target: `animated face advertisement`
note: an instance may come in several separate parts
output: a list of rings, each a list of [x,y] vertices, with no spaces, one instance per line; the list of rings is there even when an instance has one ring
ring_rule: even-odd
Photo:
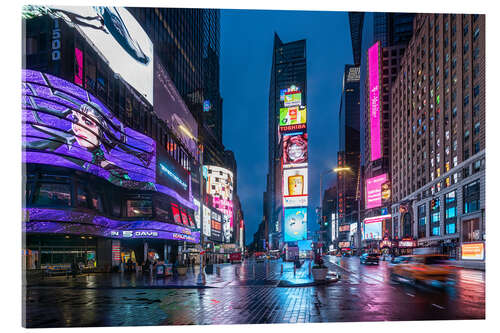
[[[123,125],[98,99],[77,85],[51,75],[31,70],[23,70],[22,94],[23,144],[24,153],[23,158],[26,163],[38,163],[71,168],[93,174],[107,180],[116,185],[133,189],[156,190],[156,148],[155,141],[144,135]]]
[[[303,207],[299,208],[286,208],[284,211],[284,222],[285,242],[303,240],[307,239],[307,207]]]

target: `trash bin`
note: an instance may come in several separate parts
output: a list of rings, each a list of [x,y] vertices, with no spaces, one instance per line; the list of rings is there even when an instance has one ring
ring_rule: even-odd
[[[208,274],[213,274],[213,264],[207,264],[205,268],[205,273]]]

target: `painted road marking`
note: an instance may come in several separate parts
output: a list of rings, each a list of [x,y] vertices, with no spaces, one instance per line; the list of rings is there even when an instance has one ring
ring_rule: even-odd
[[[445,309],[445,308],[439,305],[433,303],[432,306],[434,306],[440,309]]]
[[[415,295],[408,293],[406,293],[407,295],[411,297],[415,297]]]

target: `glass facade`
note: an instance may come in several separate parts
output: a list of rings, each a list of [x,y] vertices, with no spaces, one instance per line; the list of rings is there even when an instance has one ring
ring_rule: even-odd
[[[426,208],[425,203],[424,205],[420,205],[418,208],[418,238],[422,238],[426,237]]]
[[[463,194],[464,212],[465,214],[480,210],[480,179],[468,184],[463,187]]]
[[[445,234],[453,234],[457,232],[457,227],[456,229],[457,221],[457,208],[456,191],[452,191],[445,195]]]
[[[440,213],[440,199],[438,198],[434,198],[436,199],[431,200],[430,207],[430,211],[431,221],[430,225],[431,231],[431,236],[439,236],[441,235],[440,226],[440,220],[441,222]]]

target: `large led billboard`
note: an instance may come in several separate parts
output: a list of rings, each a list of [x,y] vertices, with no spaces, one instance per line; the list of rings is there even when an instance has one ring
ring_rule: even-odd
[[[287,88],[283,89],[280,89],[280,100],[281,102],[285,102],[285,94],[295,92],[300,92],[300,88],[294,85],[292,85]]]
[[[307,239],[307,207],[303,207],[299,208],[284,208],[284,238],[285,242],[303,240]]]
[[[142,95],[147,101],[153,105],[153,53],[153,44],[147,34],[127,9],[120,7],[86,6],[53,6],[40,8],[33,6],[30,11],[41,13],[49,13],[54,16],[61,17],[69,24],[76,27],[94,46],[96,51],[106,60],[112,70]]]
[[[26,217],[23,222],[23,232],[60,234],[69,235],[87,235],[100,236],[109,238],[130,239],[141,238],[179,240],[194,243],[199,243],[200,238],[200,234],[185,226],[172,224],[161,221],[135,220],[122,221],[94,214],[70,210],[35,208],[26,208],[23,215]]]
[[[297,134],[283,135],[283,168],[298,167],[303,167],[307,166],[308,156],[308,148],[307,133],[295,133]]]
[[[364,228],[363,239],[366,240],[378,240],[382,239],[381,233],[382,227],[382,222],[380,221],[378,222],[365,222],[364,224]]]
[[[211,232],[210,239],[217,242],[222,242],[223,233],[222,228],[222,223],[221,216],[218,212],[212,211],[211,218]]]
[[[95,97],[77,85],[53,76],[32,70],[23,70],[22,96],[23,144],[23,162],[46,164],[80,170],[106,179],[116,185],[128,188],[147,190],[158,190],[155,184],[156,178],[156,148],[154,140],[125,126]]]
[[[201,228],[201,213],[202,215],[201,208],[201,203],[197,199],[193,198],[193,202],[196,208],[194,213],[194,217],[197,230]]]
[[[382,215],[368,218],[364,219],[363,224],[363,240],[382,240],[382,230],[388,228],[386,221],[391,219],[391,214],[387,215]]]
[[[366,184],[366,209],[374,208],[382,206],[382,185],[388,181],[388,174],[386,173],[381,175],[367,179]]]
[[[462,256],[462,260],[484,260],[484,243],[480,242],[481,243],[466,243],[462,244],[462,252],[461,250]]]
[[[308,168],[300,168],[296,169],[283,169],[283,203],[284,207],[296,207],[307,206],[308,202]]]
[[[216,166],[203,166],[203,173],[205,178],[206,188],[206,193],[212,196],[213,207],[230,217],[230,226],[233,227],[233,174],[230,170]]]
[[[185,199],[190,200],[190,194],[191,184],[189,172],[182,167],[162,146],[157,148],[156,167],[156,179],[157,183],[168,187],[174,190]]]
[[[371,161],[373,161],[381,158],[381,146],[380,113],[380,74],[379,55],[380,43],[378,42],[368,49],[369,83],[369,98],[370,120],[370,131]]]
[[[232,229],[230,225],[230,219],[228,215],[224,214],[222,216],[222,220],[223,238],[223,242],[228,243],[232,242],[231,241],[232,233]]]
[[[284,133],[285,132],[304,130],[306,127],[306,122],[307,110],[305,106],[294,106],[296,107],[280,108],[280,115],[279,120],[280,132]]]
[[[210,208],[205,206],[206,205],[202,205],[203,219],[203,235],[210,237],[211,235],[211,223],[212,219],[211,216],[211,212]]]
[[[187,149],[194,158],[198,160],[198,150],[197,146],[198,128],[197,122],[187,107],[166,70],[163,66],[159,58],[155,54],[154,73],[154,111],[160,119],[166,122],[169,127]]]
[[[302,95],[300,91],[292,91],[288,92],[285,92],[284,95],[284,105],[285,107],[300,106],[301,104],[301,97]]]

